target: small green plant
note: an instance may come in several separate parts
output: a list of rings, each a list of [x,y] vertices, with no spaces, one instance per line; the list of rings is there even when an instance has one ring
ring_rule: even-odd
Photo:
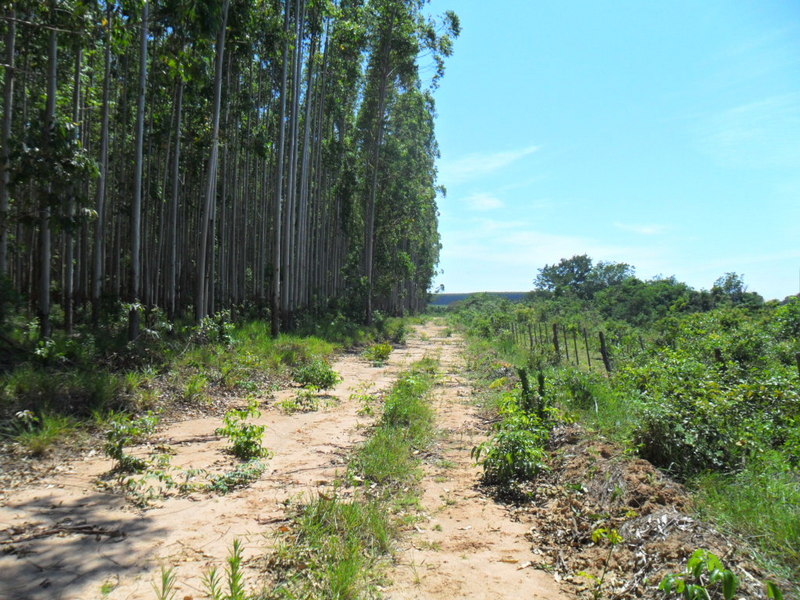
[[[720,597],[726,600],[732,600],[739,585],[739,579],[733,572],[725,568],[721,560],[716,555],[705,549],[696,549],[688,559],[686,568],[683,572],[670,574],[664,577],[658,588],[668,594],[675,594],[687,600],[712,600]]]
[[[292,398],[286,399],[275,404],[285,413],[290,414],[301,412],[312,412],[318,410],[322,404],[321,399],[317,394],[317,388],[310,386],[309,388],[301,390]]]
[[[260,477],[262,473],[266,470],[267,466],[263,461],[256,459],[252,459],[233,470],[224,474],[215,475],[210,479],[209,488],[214,491],[221,494],[226,494],[235,489],[245,487]]]
[[[209,380],[204,374],[193,374],[187,378],[185,384],[183,392],[183,399],[188,402],[201,402],[207,400],[207,391],[209,387]]]
[[[482,443],[473,448],[471,455],[474,460],[484,468],[483,478],[486,483],[504,485],[513,482],[530,480],[543,471],[547,469],[545,452],[541,433],[528,429],[509,429],[500,430],[491,440]]]
[[[153,582],[152,586],[158,600],[173,600],[176,593],[176,577],[174,568],[166,568],[162,566],[159,583]]]
[[[375,366],[381,366],[385,364],[389,357],[393,349],[390,343],[378,343],[380,344],[375,344],[367,348],[367,349],[361,354]]]
[[[38,416],[30,410],[17,411],[8,428],[8,435],[35,456],[41,456],[55,443],[75,430],[76,426],[75,420],[67,416],[45,412]]]
[[[159,420],[158,416],[149,412],[135,419],[129,415],[120,413],[111,416],[108,420],[109,428],[106,433],[106,443],[104,449],[108,456],[117,461],[113,470],[120,472],[134,472],[144,470],[147,466],[147,462],[143,459],[125,453],[125,447],[147,435],[153,432]]]
[[[593,600],[598,600],[602,598],[604,581],[608,570],[611,557],[616,546],[623,542],[623,539],[616,529],[599,528],[592,531],[592,541],[598,545],[605,541],[608,543],[609,550],[603,563],[603,569],[599,577],[584,571],[579,572],[579,575],[585,577],[593,583],[592,594]]]
[[[305,387],[312,387],[323,390],[332,388],[341,381],[341,377],[331,366],[328,362],[322,359],[317,359],[301,366],[296,369],[294,373],[294,380]]]
[[[263,434],[266,428],[262,425],[257,425],[247,422],[248,419],[261,417],[257,407],[257,402],[253,399],[245,409],[235,409],[227,412],[224,418],[224,426],[216,430],[216,434],[227,437],[231,443],[230,452],[240,459],[245,460],[266,456],[268,452],[262,445]]]

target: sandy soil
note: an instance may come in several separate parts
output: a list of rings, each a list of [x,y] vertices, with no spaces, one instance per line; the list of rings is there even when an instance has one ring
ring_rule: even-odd
[[[273,453],[267,470],[255,484],[223,496],[202,493],[165,499],[147,510],[137,509],[119,495],[100,490],[96,479],[109,471],[113,463],[95,452],[42,478],[33,485],[0,493],[0,600],[79,599],[154,599],[153,585],[163,565],[177,567],[179,583],[176,598],[203,598],[201,576],[212,566],[222,567],[235,537],[244,542],[246,559],[262,555],[285,517],[286,503],[330,484],[343,465],[345,455],[361,438],[370,418],[357,415],[360,404],[349,397],[368,388],[371,394],[388,388],[401,368],[422,357],[432,345],[416,334],[405,347],[394,350],[386,367],[375,368],[358,355],[344,355],[332,365],[344,379],[330,394],[335,401],[321,411],[285,415],[273,404],[294,395],[297,389],[280,391],[262,406],[262,416],[255,421],[266,425],[265,444]],[[172,465],[221,471],[236,461],[223,452],[226,442],[214,434],[222,419],[206,416],[175,423],[158,432],[149,444],[170,449]],[[254,567],[249,572],[251,584],[259,576]],[[232,404],[245,405],[241,398]]]
[[[422,506],[428,518],[417,525],[417,531],[406,539],[396,557],[397,565],[391,574],[392,586],[384,591],[387,598],[393,600],[473,599],[478,600],[523,598],[556,600],[572,597],[563,595],[552,576],[531,566],[538,558],[527,537],[529,526],[513,519],[508,509],[488,498],[478,486],[480,471],[470,458],[471,449],[485,438],[485,429],[470,402],[470,387],[461,374],[465,367],[461,354],[461,340],[455,337],[443,337],[443,328],[429,326],[427,332],[433,345],[442,349],[440,357],[444,380],[437,390],[435,405],[441,437],[427,466],[423,484]]]

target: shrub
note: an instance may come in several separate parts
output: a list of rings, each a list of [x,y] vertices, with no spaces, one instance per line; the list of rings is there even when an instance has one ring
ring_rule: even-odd
[[[294,373],[294,380],[302,385],[306,387],[312,386],[318,389],[328,389],[332,388],[342,380],[339,374],[332,368],[328,362],[322,359],[317,359],[296,369]]]
[[[142,459],[126,454],[125,447],[147,435],[153,432],[159,420],[157,416],[149,412],[144,415],[135,419],[126,414],[113,414],[108,421],[109,428],[106,433],[105,451],[108,456],[117,461],[113,470],[123,472],[130,472],[139,471],[145,468],[147,463]]]
[[[216,434],[227,437],[231,443],[230,452],[242,460],[248,460],[268,455],[268,451],[262,445],[263,433],[267,427],[246,422],[248,418],[257,418],[261,415],[254,400],[249,405],[243,409],[235,409],[227,412],[224,418],[224,426],[216,430]]]
[[[472,457],[482,466],[484,471],[483,478],[486,483],[504,485],[514,482],[530,480],[547,468],[546,463],[546,453],[543,446],[541,432],[528,429],[508,428],[499,431],[491,440],[482,443],[472,449]]]
[[[372,345],[363,352],[363,356],[375,366],[381,366],[387,361],[393,349],[390,343],[381,343]]]

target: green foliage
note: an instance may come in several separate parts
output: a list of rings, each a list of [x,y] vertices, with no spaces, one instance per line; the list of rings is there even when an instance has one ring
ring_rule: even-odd
[[[713,516],[723,531],[734,533],[751,540],[756,540],[761,550],[769,559],[783,564],[789,580],[800,581],[800,490],[795,469],[790,466],[779,452],[766,452],[737,473],[708,473],[693,479],[692,484],[697,491],[698,505],[702,514],[707,517]]]
[[[721,597],[725,600],[733,600],[739,585],[739,579],[733,572],[725,568],[721,560],[715,554],[703,549],[696,549],[688,559],[686,569],[681,573],[670,574],[664,577],[659,585],[659,589],[668,594],[676,594],[687,600],[710,600]]]
[[[153,583],[153,589],[156,595],[157,600],[173,600],[177,592],[176,587],[176,576],[174,568],[165,568],[162,565],[159,584]]]
[[[125,447],[141,439],[154,431],[159,419],[151,411],[135,419],[129,415],[120,413],[112,415],[107,422],[109,428],[106,432],[106,442],[104,449],[107,455],[116,461],[114,470],[120,472],[132,472],[139,471],[147,467],[147,462],[141,458],[135,457],[125,452]]]
[[[228,411],[224,418],[224,426],[216,430],[216,434],[227,437],[231,444],[229,450],[235,456],[243,460],[250,460],[268,455],[268,450],[262,445],[265,426],[246,422],[251,418],[259,418],[260,412],[257,408],[257,402],[253,399],[245,409],[236,409]]]
[[[226,494],[235,489],[245,487],[260,477],[268,466],[263,461],[256,459],[251,459],[233,470],[228,472],[212,476],[209,483],[209,488],[218,493],[222,494]]]
[[[531,480],[547,468],[547,453],[544,446],[549,437],[553,422],[551,412],[537,392],[521,386],[512,391],[503,393],[499,405],[501,419],[494,427],[495,432],[490,439],[473,448],[471,455],[483,468],[483,478],[486,483],[501,486],[508,486],[515,483]]]
[[[374,344],[368,348],[361,354],[375,366],[382,366],[388,359],[393,349],[390,343],[382,343],[378,344]]]
[[[93,371],[83,370],[72,370],[55,371],[32,365],[27,365],[0,376],[0,410],[16,411],[21,410],[46,411],[74,416],[87,416],[96,410],[124,407],[131,391],[124,378],[118,374],[99,369]]]
[[[298,412],[310,412],[318,410],[321,404],[321,400],[317,393],[318,389],[313,387],[301,390],[292,398],[283,400],[275,404],[286,414],[292,414]]]
[[[584,254],[574,256],[569,259],[563,259],[556,265],[546,265],[540,271],[534,282],[537,289],[552,292],[557,296],[572,294],[583,299],[590,299],[599,291],[618,284],[633,277],[634,269],[630,265],[623,263],[610,263],[600,262],[594,265],[591,258]]]
[[[481,443],[472,450],[472,456],[483,468],[483,478],[486,483],[500,485],[506,485],[513,482],[526,481],[530,480],[547,468],[546,461],[547,455],[542,445],[542,435],[539,431],[523,428],[508,428],[499,430],[489,441]]]
[[[331,366],[328,362],[322,359],[317,359],[302,365],[295,370],[293,376],[295,381],[306,387],[313,386],[314,388],[323,390],[333,388],[341,381],[341,377]]]
[[[55,444],[75,432],[77,425],[76,420],[68,416],[44,412],[38,415],[29,410],[17,411],[14,418],[6,425],[6,430],[3,434],[13,439],[29,451],[33,456],[41,456]]]
[[[189,376],[185,381],[183,393],[183,400],[189,402],[204,401],[207,397],[207,391],[209,387],[209,382],[206,376],[198,373]]]

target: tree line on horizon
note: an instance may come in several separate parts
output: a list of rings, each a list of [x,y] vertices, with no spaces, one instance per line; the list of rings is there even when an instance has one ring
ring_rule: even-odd
[[[424,307],[440,249],[437,221],[433,92],[460,26],[453,12],[433,21],[423,13],[427,0],[5,0],[1,4],[3,123],[0,133],[0,305],[21,304],[37,316],[43,338],[57,325],[70,332],[76,322],[95,322],[122,309],[128,313],[130,339],[137,338],[144,310],[160,309],[171,319],[187,315],[199,320],[222,309],[250,310],[271,318],[275,335],[305,311],[335,307],[369,323],[376,309],[397,315]]]
[[[527,292],[488,293],[493,295],[530,302],[550,303],[555,312],[590,307],[596,310],[606,318],[626,322],[638,326],[652,323],[671,314],[705,312],[721,307],[759,308],[766,303],[760,294],[748,290],[742,275],[733,272],[725,273],[716,280],[710,290],[697,290],[673,277],[658,276],[648,280],[642,280],[636,276],[634,267],[626,263],[595,261],[585,254],[562,259],[557,263],[540,268],[533,282],[533,291]],[[469,302],[469,298],[476,294],[442,294],[454,297],[453,302]]]

